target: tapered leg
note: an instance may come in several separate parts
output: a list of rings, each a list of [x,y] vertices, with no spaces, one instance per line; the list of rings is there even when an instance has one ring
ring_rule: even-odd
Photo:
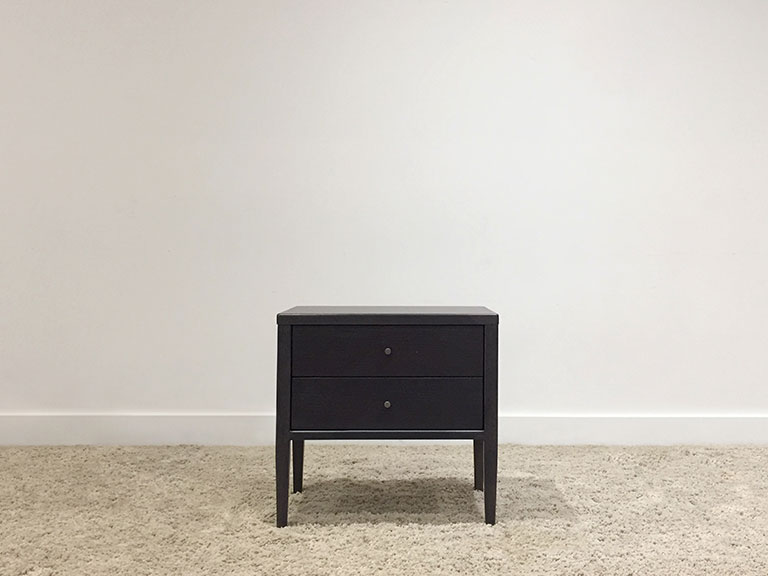
[[[483,455],[485,522],[489,524],[495,524],[496,518],[496,499],[498,443],[498,325],[485,325],[484,400],[484,411],[485,433],[483,439]]]
[[[484,441],[483,457],[484,463],[484,490],[485,522],[488,524],[495,524],[496,512],[496,497],[497,475],[497,441],[494,439]]]
[[[294,493],[302,491],[303,481],[303,469],[304,447],[304,439],[295,439],[292,441],[293,447],[293,491]]]
[[[276,527],[283,527],[287,525],[289,490],[290,443],[290,440],[281,440],[276,443],[276,497],[277,501],[276,506]]]
[[[474,457],[474,490],[483,490],[483,439],[473,439]]]
[[[289,490],[290,458],[290,404],[291,356],[291,327],[287,325],[278,325],[276,412],[276,435],[275,439],[276,469],[276,527],[283,527],[287,525]]]

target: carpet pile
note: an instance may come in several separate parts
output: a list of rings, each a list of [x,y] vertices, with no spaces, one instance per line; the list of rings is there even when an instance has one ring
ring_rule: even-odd
[[[482,493],[472,490],[472,442],[441,445],[306,444],[304,493],[291,495],[288,528],[274,528],[274,456],[272,447],[0,447],[0,574],[9,576],[185,574],[228,575],[497,575],[718,575],[765,576],[768,572],[768,447],[529,447],[509,445],[500,446],[497,525],[483,524]]]

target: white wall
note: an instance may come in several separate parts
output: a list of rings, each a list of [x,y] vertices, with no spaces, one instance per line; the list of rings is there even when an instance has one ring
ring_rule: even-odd
[[[275,313],[296,304],[455,304],[488,306],[500,313],[502,439],[514,441],[686,441],[768,441],[768,43],[766,2],[317,1],[0,2],[0,442],[229,442],[270,441],[274,405]]]

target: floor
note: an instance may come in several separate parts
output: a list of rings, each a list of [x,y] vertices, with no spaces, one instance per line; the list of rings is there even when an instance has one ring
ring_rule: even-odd
[[[274,528],[274,468],[272,447],[78,447],[0,448],[0,575],[9,576],[132,574],[401,575],[469,574],[572,575],[768,575],[768,447],[528,447],[508,445],[500,446],[497,525],[483,524],[482,493],[472,490],[472,442],[443,445],[307,444],[306,448],[304,493],[291,495],[288,528]]]

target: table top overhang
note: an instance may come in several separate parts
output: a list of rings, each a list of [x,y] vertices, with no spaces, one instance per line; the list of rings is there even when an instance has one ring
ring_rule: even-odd
[[[297,306],[281,312],[277,316],[277,325],[351,325],[355,324],[368,325],[475,325],[498,324],[499,320],[498,314],[485,307],[477,306]]]

